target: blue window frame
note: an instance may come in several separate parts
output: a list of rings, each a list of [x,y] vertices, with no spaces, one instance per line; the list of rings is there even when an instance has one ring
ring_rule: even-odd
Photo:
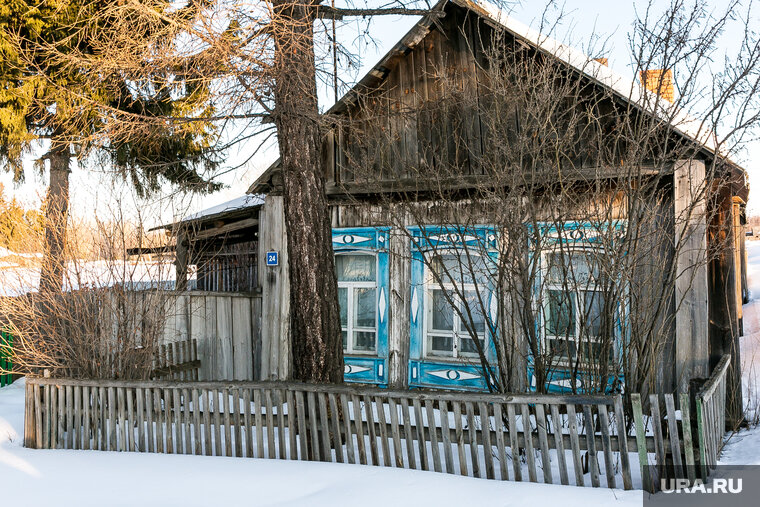
[[[538,256],[539,268],[534,293],[534,300],[539,320],[536,324],[541,341],[542,352],[551,358],[551,369],[547,374],[546,391],[558,393],[579,392],[583,392],[585,383],[599,385],[589,368],[583,368],[593,362],[598,362],[601,354],[609,354],[608,360],[614,362],[622,344],[623,327],[620,316],[629,314],[618,309],[613,317],[616,334],[612,347],[605,346],[600,338],[605,296],[599,286],[603,276],[600,272],[597,260],[604,252],[601,235],[605,235],[607,244],[624,233],[626,224],[622,221],[611,223],[597,224],[577,222],[566,222],[559,227],[555,224],[538,224],[541,240],[541,251],[537,252],[531,247],[531,255]],[[617,389],[623,382],[623,375],[612,375],[606,381],[607,391]],[[529,356],[528,377],[531,390],[537,389],[534,371],[535,358]],[[578,371],[574,379],[571,365],[579,365]]]
[[[387,385],[389,281],[388,250],[389,228],[351,228],[347,229],[333,229],[332,237],[338,286],[341,323],[344,348],[344,381],[349,382],[368,383]]]
[[[495,365],[494,337],[498,300],[493,284],[493,273],[497,257],[495,228],[489,226],[441,226],[409,229],[412,239],[409,383],[411,387],[431,387],[468,390],[487,390],[495,370],[484,374],[475,340],[479,341],[490,364]]]

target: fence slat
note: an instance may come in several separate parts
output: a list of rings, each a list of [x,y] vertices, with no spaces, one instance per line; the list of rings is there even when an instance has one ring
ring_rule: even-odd
[[[503,420],[502,407],[500,403],[493,404],[494,416],[495,443],[497,451],[497,458],[500,468],[500,480],[508,480],[509,476],[507,462],[504,435],[504,425]]]
[[[580,443],[577,414],[574,405],[568,404],[566,408],[568,416],[568,422],[573,460],[573,464],[576,483],[577,486],[585,486],[585,481],[581,459],[580,447]]]
[[[81,400],[81,386],[71,386],[73,393],[73,402],[71,422],[69,426],[69,431],[70,435],[68,439],[70,449],[81,448],[80,434],[81,422],[80,416],[81,412],[80,410]]]
[[[493,453],[491,441],[490,417],[487,404],[481,401],[478,405],[481,425],[481,430],[483,446],[483,451],[485,466],[486,478],[490,479],[494,479],[494,472]]]
[[[213,398],[213,419],[214,435],[214,446],[215,456],[223,456],[222,437],[222,402],[220,399],[224,391],[215,388],[212,392]]]
[[[295,404],[293,391],[287,389],[286,393],[287,413],[287,423],[289,442],[289,459],[297,461],[298,457],[296,418],[298,413]]]
[[[519,456],[520,455],[520,451],[518,439],[518,431],[516,421],[515,407],[511,404],[507,404],[508,422],[508,428],[510,447],[512,459],[514,481],[522,481],[522,469]]]
[[[464,433],[462,421],[461,404],[457,401],[452,402],[453,408],[455,428],[455,434],[460,471],[460,475],[467,476],[468,474],[468,468],[464,445]]]
[[[387,431],[387,417],[385,409],[385,403],[382,397],[375,396],[373,399],[374,406],[376,407],[377,419],[379,429],[381,446],[383,457],[382,464],[385,466],[392,466],[392,462],[390,453],[388,436]]]
[[[408,400],[402,398],[401,403],[404,428],[405,441],[407,457],[407,463],[410,469],[416,469],[416,463],[414,447],[414,441],[412,435]]]
[[[207,457],[213,455],[212,429],[211,426],[211,403],[213,394],[213,390],[205,389],[203,391],[203,417],[204,449],[204,453]]]
[[[420,400],[414,398],[413,402],[415,419],[415,425],[417,442],[417,446],[419,454],[419,462],[422,470],[430,470],[429,462],[426,443],[425,430],[425,426],[423,423],[423,417],[421,407]]]
[[[263,390],[264,398],[264,405],[266,425],[268,458],[272,459],[276,458],[275,439],[274,417],[273,408],[272,395],[271,390],[267,389]],[[322,397],[320,397],[321,405],[323,402]]]
[[[444,449],[444,456],[446,467],[446,472],[450,474],[455,474],[453,456],[451,447],[451,443],[449,422],[448,401],[441,401],[439,404],[439,410],[441,422],[443,447]]]
[[[564,444],[562,419],[560,418],[558,406],[556,405],[550,405],[551,419],[557,457],[558,466],[560,475],[560,481],[562,485],[568,485],[569,481],[567,467]]]
[[[634,392],[631,396],[632,408],[634,419],[634,425],[637,444],[637,448],[639,457],[640,471],[642,479],[642,485],[645,491],[654,492],[648,461],[648,456],[646,440],[645,426],[643,420],[643,412],[640,394]]]
[[[364,395],[363,400],[366,414],[370,447],[369,446],[372,456],[372,464],[376,465],[380,464],[378,451],[377,440],[374,411],[369,396]]]
[[[694,453],[691,424],[690,403],[689,395],[685,393],[681,393],[680,398],[680,405],[682,416],[682,426],[684,446],[685,465],[688,479],[689,479],[690,483],[694,483],[696,476]]]
[[[661,422],[659,406],[659,396],[653,393],[650,397],[650,410],[652,418],[653,431],[655,447],[656,461],[659,470],[662,471],[665,465],[665,450]],[[659,473],[660,477],[662,477],[662,473]]]
[[[340,420],[337,403],[336,396],[334,393],[328,393],[328,401],[330,413],[330,418],[333,446],[335,450],[337,462],[344,463],[344,454],[341,439]]]
[[[230,413],[231,409],[230,402],[230,391],[226,387],[223,391],[222,407],[224,412],[223,417],[225,449],[225,455],[230,458],[233,454],[231,420]]]
[[[296,391],[296,399],[298,418],[298,435],[300,455],[300,460],[308,460],[309,456],[307,432],[307,413],[305,408],[304,395],[303,391]]]
[[[668,421],[667,421],[672,454],[676,478],[685,478],[685,474],[683,468],[683,464],[681,454],[681,448],[678,429],[678,422],[676,417],[675,405],[673,395],[674,394],[668,393],[664,395],[665,400],[666,410]]]
[[[285,429],[285,412],[284,408],[285,402],[284,390],[278,390],[274,392],[277,403],[277,427],[278,453],[280,459],[286,459],[287,457],[286,453],[287,441]],[[338,440],[338,446],[339,444],[339,438]]]
[[[156,429],[156,446],[157,452],[163,453],[165,448],[164,445],[164,424],[165,418],[164,416],[165,412],[162,407],[161,389],[155,388],[157,389],[152,389],[153,393],[153,399],[155,411]]]
[[[474,408],[473,403],[466,401],[464,404],[466,413],[468,428],[468,440],[472,463],[472,477],[482,477],[485,471],[481,469],[479,461],[479,448],[477,444],[477,430],[475,425]]]
[[[523,427],[523,431],[530,482],[537,482],[537,475],[532,436],[532,428],[529,405],[524,403],[520,405],[521,411],[521,422]]]
[[[587,405],[582,405],[585,423],[588,454],[589,470],[591,478],[592,487],[600,487],[600,481],[596,447],[593,417],[591,406]]]
[[[108,449],[112,451],[118,451],[117,442],[117,432],[118,428],[117,421],[116,389],[112,387],[108,387],[108,415],[107,419],[108,423],[109,435]]]
[[[390,418],[394,452],[395,466],[399,468],[404,468],[404,461],[401,443],[400,427],[398,417],[398,407],[395,400],[389,397]]]
[[[322,461],[332,461],[332,455],[328,422],[326,397],[327,393],[317,393],[319,409],[319,418],[322,447]]]
[[[615,473],[610,435],[609,420],[608,414],[606,406],[599,406],[598,408],[599,424],[602,435],[602,446],[605,463],[605,473],[608,488],[617,488],[616,484]]]
[[[539,439],[539,444],[541,452],[543,477],[544,483],[551,484],[553,483],[551,468],[551,462],[547,437],[546,418],[545,410],[543,404],[536,404],[535,407],[536,419],[536,423]]]
[[[127,436],[129,451],[134,453],[135,449],[135,433],[134,433],[136,422],[134,407],[134,401],[133,396],[136,390],[132,389],[127,389],[125,393],[127,404],[127,413],[126,411],[127,418],[125,430]]]
[[[352,464],[356,464],[356,457],[353,433],[351,424],[352,420],[350,416],[348,401],[346,394],[341,394],[340,397],[341,408],[343,416],[343,421],[345,428],[346,455],[348,463]]]
[[[254,415],[256,431],[256,458],[265,458],[264,447],[264,438],[262,422],[262,395],[261,390],[257,389],[253,390],[254,400]],[[315,459],[318,459],[318,453],[315,453]],[[310,402],[310,409],[313,405]],[[312,438],[316,438],[315,434]]]
[[[433,470],[437,472],[442,472],[442,467],[441,458],[437,435],[437,427],[434,415],[433,402],[429,399],[425,401],[425,411],[426,423],[425,425],[428,429],[428,435],[430,440]]]
[[[621,395],[619,394],[614,397],[614,409],[617,431],[618,449],[619,449],[624,488],[625,490],[629,490],[633,489],[630,461],[628,450],[628,446],[622,399]]]
[[[194,449],[194,455],[202,455],[203,450],[202,447],[201,418],[200,396],[197,389],[191,389],[192,405],[192,421],[193,427]]]
[[[137,388],[134,390],[135,396],[137,433],[135,450],[138,452],[146,452],[145,439],[145,427],[144,392],[143,388]]]
[[[245,456],[249,458],[253,457],[254,440],[252,423],[251,406],[251,390],[247,388],[243,388],[243,412],[245,432]]]
[[[186,454],[185,447],[183,428],[182,409],[181,392],[179,388],[171,389],[174,424],[172,425],[175,450],[177,454]]]
[[[316,403],[315,393],[311,392],[307,393],[308,410],[310,426],[310,435],[312,458],[314,460],[321,460],[319,441],[318,425]],[[260,428],[260,419],[256,424]]]
[[[242,440],[243,430],[242,426],[243,420],[243,412],[241,406],[242,397],[239,388],[235,388],[230,391],[232,398],[231,408],[232,408],[231,414],[232,422],[234,426],[234,452],[236,457],[243,457],[243,444]]]
[[[125,388],[117,388],[117,401],[118,423],[118,437],[116,450],[121,451],[126,451],[128,448],[127,420],[125,403],[126,397]]]

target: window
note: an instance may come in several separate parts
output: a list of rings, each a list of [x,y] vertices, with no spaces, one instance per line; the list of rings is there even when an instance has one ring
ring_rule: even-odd
[[[427,313],[426,338],[426,355],[430,357],[457,359],[455,358],[478,357],[478,349],[473,336],[475,334],[482,348],[485,344],[486,320],[484,309],[488,306],[488,268],[486,260],[480,256],[451,253],[435,254],[429,265],[426,283]]]
[[[377,349],[377,322],[376,318],[377,308],[377,263],[375,255],[363,254],[338,254],[335,258],[335,265],[338,282],[338,290],[341,326],[344,352],[349,353],[375,353]]]
[[[570,364],[579,359],[582,364],[589,364],[599,360],[604,354],[605,344],[607,349],[608,361],[613,359],[613,348],[608,340],[604,343],[605,328],[609,323],[605,318],[605,296],[603,290],[604,278],[600,275],[597,256],[601,254],[600,250],[585,249],[563,250],[556,250],[543,253],[545,276],[543,294],[544,332],[547,350],[558,363]]]

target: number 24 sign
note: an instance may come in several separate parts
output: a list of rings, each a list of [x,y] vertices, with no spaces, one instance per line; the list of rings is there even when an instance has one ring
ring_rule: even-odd
[[[266,265],[269,266],[278,266],[279,260],[278,256],[278,252],[274,251],[270,251],[266,253]]]

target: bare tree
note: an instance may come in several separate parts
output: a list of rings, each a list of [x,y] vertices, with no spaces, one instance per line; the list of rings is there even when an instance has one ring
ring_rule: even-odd
[[[355,207],[408,235],[425,270],[422,288],[435,314],[428,322],[426,353],[480,366],[494,391],[523,390],[529,382],[539,391],[558,387],[576,392],[648,392],[658,386],[680,386],[697,372],[677,369],[672,362],[676,315],[703,268],[732,252],[734,235],[729,213],[731,187],[743,176],[732,161],[759,121],[760,44],[748,28],[742,48],[719,69],[709,68],[721,32],[736,23],[747,28],[747,17],[737,18],[737,2],[709,17],[704,2],[689,6],[677,1],[662,13],[650,8],[635,22],[630,38],[634,72],[648,82],[624,88],[603,64],[538,35],[529,45],[494,23],[485,24],[467,15],[436,41],[457,32],[476,62],[473,70],[444,58],[418,79],[424,84],[405,99],[387,88],[357,88],[346,112],[335,119],[337,136],[342,139],[339,185]],[[737,330],[727,323],[724,348],[737,355]],[[730,307],[733,288],[720,284],[716,306]],[[673,196],[675,173],[689,175],[684,196]],[[676,81],[671,96],[667,81]]]
[[[73,56],[55,47],[43,48],[48,59],[65,68],[86,70],[84,81],[91,86],[103,84],[104,76],[116,75],[172,94],[177,74],[182,77],[183,89],[202,90],[215,113],[202,110],[174,110],[167,114],[137,109],[126,111],[78,93],[80,101],[96,102],[107,127],[89,137],[95,147],[114,139],[135,139],[159,125],[204,125],[211,121],[216,125],[217,141],[212,147],[220,152],[233,144],[247,142],[254,146],[249,153],[253,158],[276,132],[282,170],[289,258],[298,260],[290,265],[291,323],[294,376],[302,380],[342,381],[342,355],[337,294],[327,203],[324,196],[324,176],[319,168],[323,156],[321,139],[325,123],[318,104],[318,82],[334,73],[329,57],[338,53],[354,62],[352,55],[331,38],[331,31],[321,21],[387,15],[440,16],[440,5],[434,8],[424,2],[400,2],[396,4],[327,6],[318,1],[278,1],[243,4],[189,2],[185,19],[175,14],[172,7],[159,2],[145,1],[105,4],[97,16],[105,22],[92,24],[78,33],[94,50]],[[60,92],[69,94],[78,92],[62,88]]]

